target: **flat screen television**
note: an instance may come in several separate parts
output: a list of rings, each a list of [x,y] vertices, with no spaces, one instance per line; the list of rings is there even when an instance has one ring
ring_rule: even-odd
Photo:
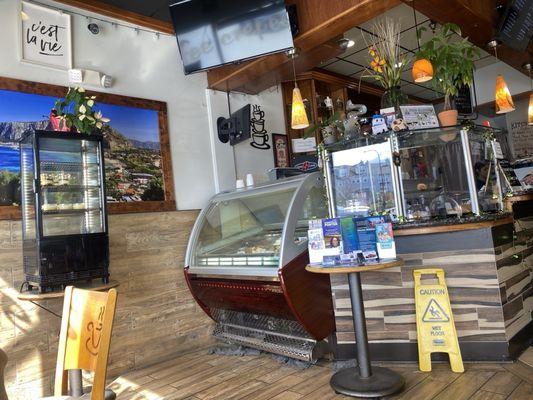
[[[209,69],[226,64],[234,63],[264,55],[283,51],[293,47],[292,35],[288,17],[283,0],[180,0],[170,5],[170,10],[176,34],[185,74],[189,74]]]
[[[512,0],[507,7],[499,24],[497,38],[506,45],[518,51],[523,52],[526,50],[533,35],[533,0]]]

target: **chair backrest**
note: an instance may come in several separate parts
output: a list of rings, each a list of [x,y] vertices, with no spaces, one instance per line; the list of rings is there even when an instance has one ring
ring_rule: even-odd
[[[4,373],[6,365],[8,360],[7,356],[4,351],[0,348],[0,400],[8,400],[7,394],[5,389],[4,380]]]
[[[81,369],[93,372],[93,385],[91,393],[91,400],[104,400],[104,394],[108,358],[117,294],[116,290],[112,289],[107,292],[99,292],[80,289],[70,286],[65,289],[65,294],[56,368],[54,396],[63,396],[67,394],[68,385],[67,371],[71,369]]]

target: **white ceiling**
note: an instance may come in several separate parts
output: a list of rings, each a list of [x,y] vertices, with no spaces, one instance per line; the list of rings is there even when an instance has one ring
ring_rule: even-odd
[[[369,61],[367,50],[367,43],[372,34],[372,26],[376,19],[387,17],[392,18],[400,23],[402,31],[400,45],[404,53],[411,58],[418,48],[413,9],[405,4],[401,4],[373,20],[368,21],[346,32],[344,37],[354,40],[355,45],[337,57],[321,63],[320,68],[366,81],[374,83],[374,79],[365,77],[365,67]],[[430,82],[420,84],[413,81],[410,67],[406,67],[402,77],[402,89],[406,94],[415,96],[426,100],[430,100],[443,96],[433,90]],[[417,12],[416,21],[419,27],[423,26],[427,27],[427,31],[423,32],[419,43],[424,43],[432,37],[429,18]],[[496,58],[480,48],[480,57],[474,62],[477,69],[497,62]]]

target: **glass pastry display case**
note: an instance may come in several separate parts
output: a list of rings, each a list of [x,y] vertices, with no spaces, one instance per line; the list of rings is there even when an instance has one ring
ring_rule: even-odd
[[[502,210],[505,178],[498,164],[498,158],[495,152],[493,135],[496,130],[490,129],[490,137],[486,127],[452,127],[445,128],[418,130],[370,138],[366,143],[357,142],[347,143],[343,149],[333,148],[325,151],[329,206],[336,216],[379,213],[390,213],[408,220],[427,220],[435,218],[460,217],[464,215]]]
[[[327,208],[324,201],[324,194],[320,175],[316,173],[298,177],[285,179],[255,188],[220,194],[214,197],[200,215],[191,235],[187,257],[187,263],[192,273],[204,274],[241,275],[276,277],[278,268],[286,264],[307,249],[307,232],[309,219],[323,218],[327,216]]]
[[[203,310],[217,322],[214,334],[220,339],[308,361],[316,360],[325,349],[323,340],[335,330],[329,278],[305,271],[305,267],[308,263],[307,238],[308,220],[327,217],[327,210],[322,174],[316,172],[275,181],[264,185],[216,195],[199,215],[190,237],[186,257],[185,276],[192,294]]]
[[[88,280],[98,278],[108,281],[108,268],[109,258],[103,158],[101,136],[41,131],[37,131],[25,136],[20,142],[21,160],[21,183],[22,201],[24,266],[25,278],[31,285],[36,284],[43,291],[63,286],[78,280]]]

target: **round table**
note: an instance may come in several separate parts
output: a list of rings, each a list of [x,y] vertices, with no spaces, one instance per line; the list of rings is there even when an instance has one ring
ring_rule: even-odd
[[[390,369],[382,367],[372,367],[370,361],[365,316],[360,277],[361,272],[385,269],[402,265],[403,261],[399,259],[381,260],[377,263],[359,266],[355,265],[324,266],[318,265],[307,265],[306,270],[314,273],[337,274],[343,273],[348,275],[349,288],[355,332],[357,351],[357,367],[343,369],[335,373],[330,380],[331,387],[338,393],[349,396],[369,398],[386,396],[397,392],[403,388],[405,382],[403,377]]]

